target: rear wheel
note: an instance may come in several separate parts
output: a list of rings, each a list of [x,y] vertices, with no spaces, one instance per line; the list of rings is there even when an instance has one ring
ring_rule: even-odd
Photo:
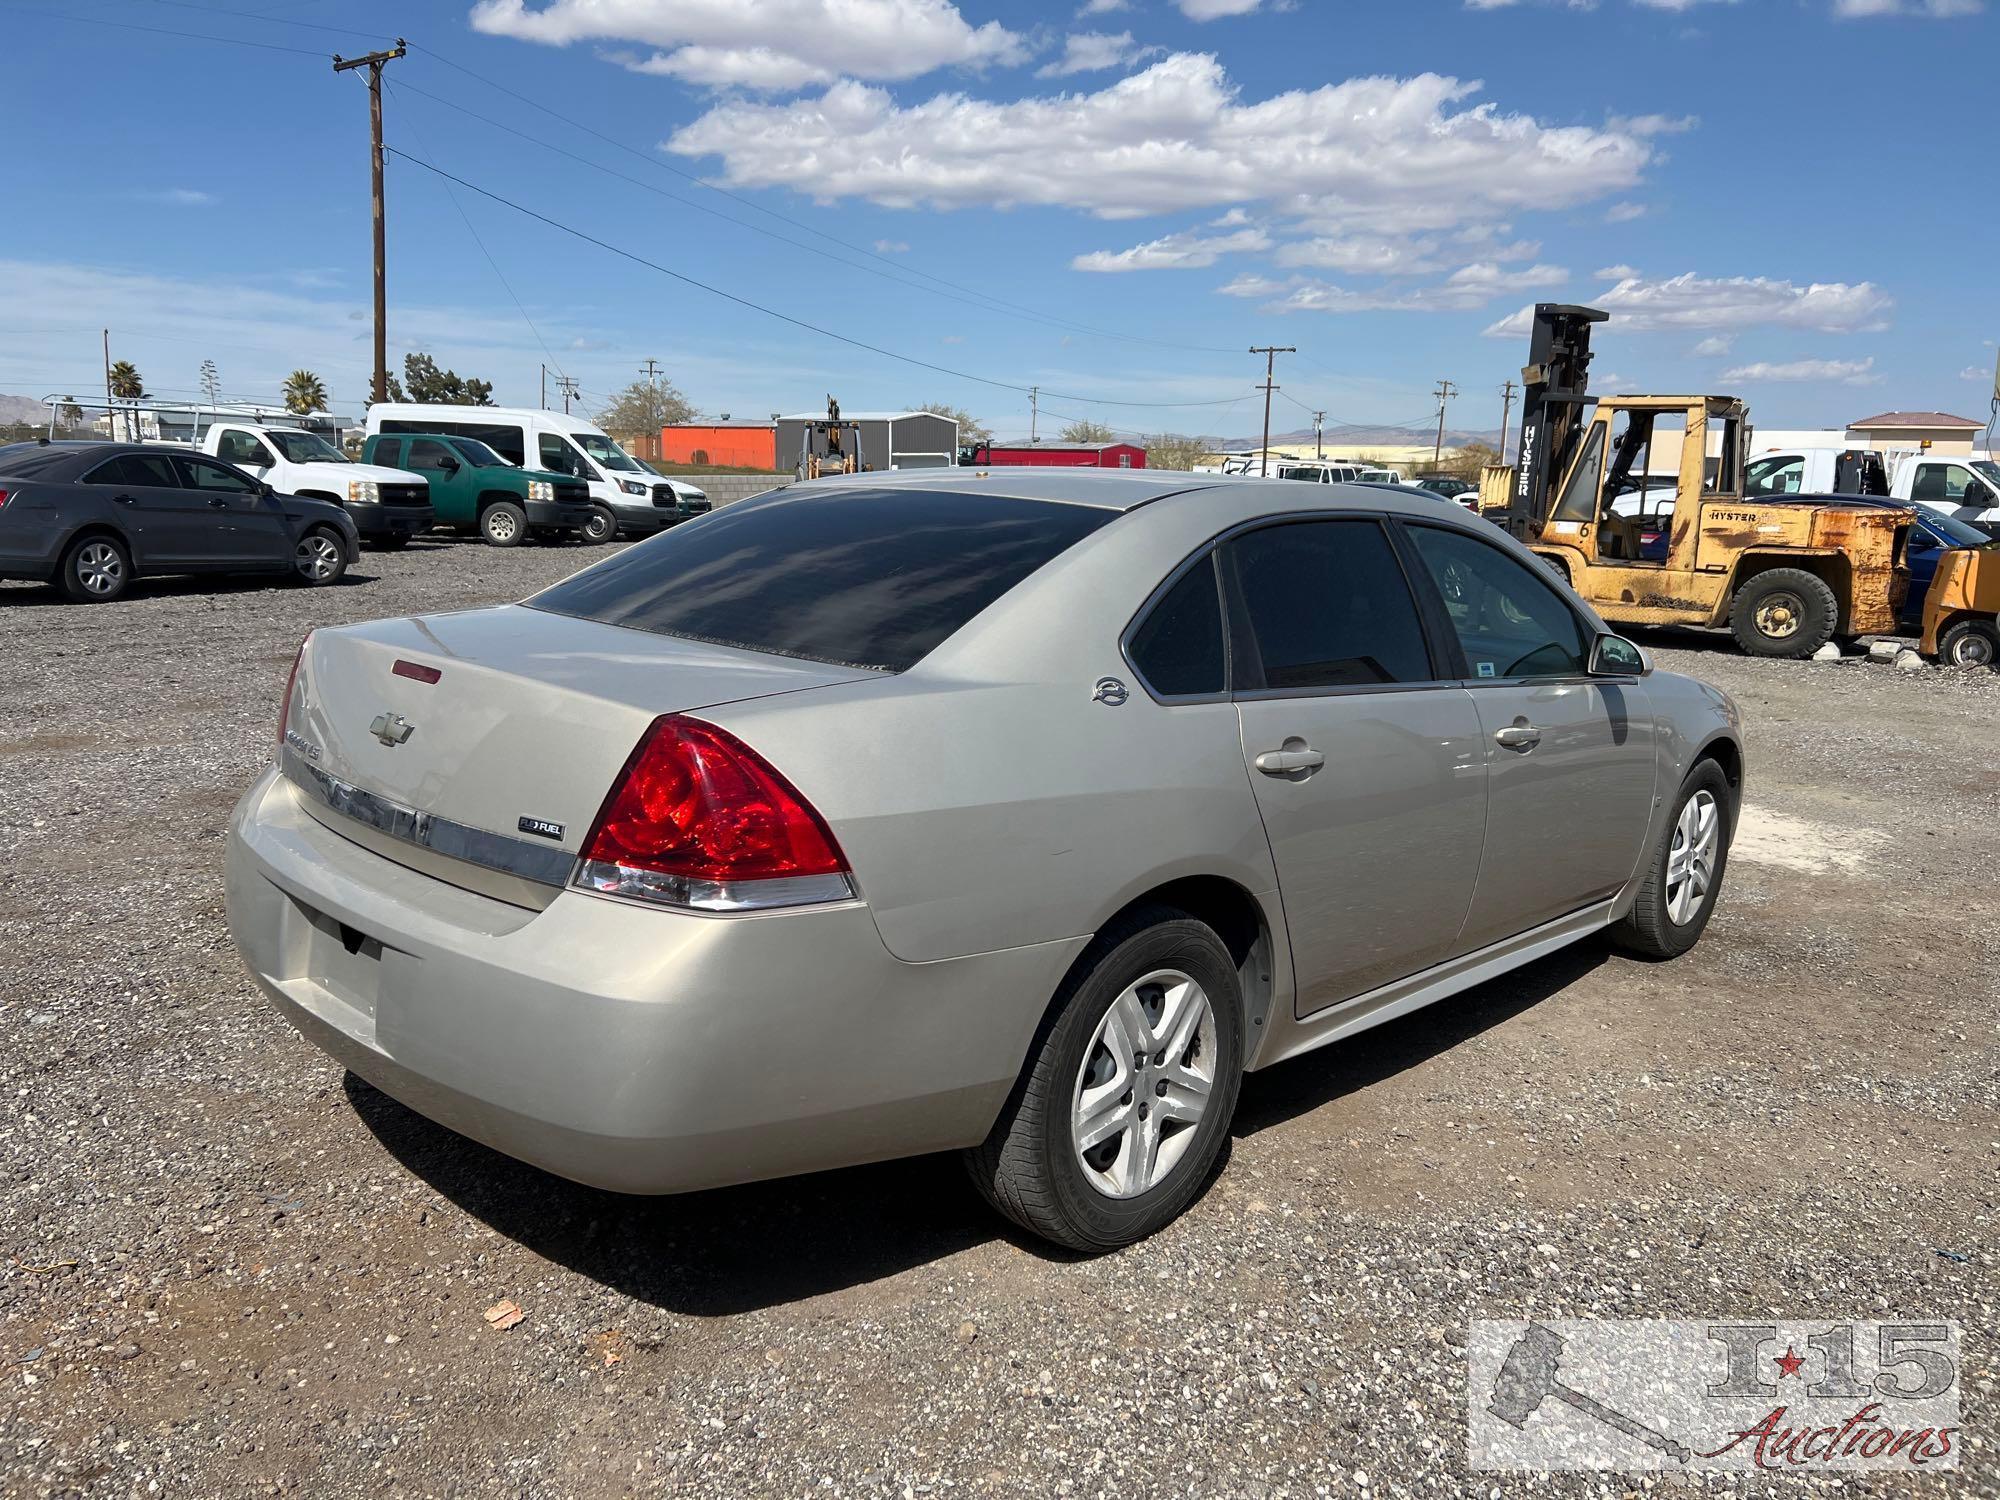
[[[1766,657],[1797,658],[1810,655],[1832,637],[1839,622],[1839,604],[1833,590],[1816,575],[1796,568],[1776,568],[1757,574],[1737,591],[1730,612],[1731,633],[1744,653]]]
[[[1704,759],[1688,774],[1670,821],[1653,849],[1630,913],[1613,931],[1614,940],[1629,950],[1653,958],[1673,958],[1691,949],[1705,930],[1721,885],[1735,819],[1734,794],[1718,763]]]
[[[58,588],[74,602],[108,602],[121,596],[129,585],[132,570],[129,553],[123,543],[113,537],[98,535],[80,538],[65,553],[58,575]]]
[[[594,506],[582,530],[582,538],[585,543],[595,545],[606,543],[614,539],[617,533],[617,519],[608,507]]]
[[[312,587],[326,586],[337,582],[344,574],[347,564],[347,552],[341,540],[331,529],[314,528],[301,537],[295,547],[294,572],[298,581]]]
[[[2000,658],[2000,631],[1991,621],[1965,620],[1950,626],[1939,639],[1938,652],[1940,661],[1945,665],[1961,667],[1993,667]]]
[[[1053,1017],[986,1142],[966,1153],[967,1166],[979,1190],[1006,1216],[1037,1235],[1073,1249],[1100,1253],[1142,1239],[1174,1220],[1203,1188],[1226,1144],[1242,1072],[1241,997],[1235,963],[1213,929],[1178,912],[1162,908],[1140,912],[1103,933],[1066,983]]]
[[[526,516],[522,507],[511,501],[495,502],[480,514],[479,524],[482,536],[488,544],[505,547],[519,545],[527,536]]]

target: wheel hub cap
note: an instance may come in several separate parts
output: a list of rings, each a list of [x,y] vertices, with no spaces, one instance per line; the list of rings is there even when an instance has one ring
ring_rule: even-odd
[[[1719,805],[1711,792],[1700,789],[1688,800],[1677,819],[1667,864],[1666,905],[1669,918],[1677,925],[1686,925],[1699,909],[1714,878],[1719,842]]]
[[[78,557],[78,575],[85,589],[94,594],[105,594],[115,590],[122,575],[122,566],[117,554],[109,545],[94,543],[85,547]]]
[[[1761,603],[1754,614],[1759,629],[1769,637],[1788,637],[1798,630],[1803,613],[1802,603],[1793,595],[1783,593],[1772,596]]]
[[[307,538],[299,544],[296,555],[300,571],[310,579],[321,580],[331,576],[337,559],[336,547],[328,538],[317,536]]]
[[[1203,988],[1187,974],[1171,969],[1150,973],[1122,991],[1103,1018],[1078,1072],[1072,1099],[1071,1145],[1090,1187],[1109,1198],[1131,1198],[1154,1188],[1174,1170],[1192,1142],[1213,1094],[1216,1041],[1214,1009]]]

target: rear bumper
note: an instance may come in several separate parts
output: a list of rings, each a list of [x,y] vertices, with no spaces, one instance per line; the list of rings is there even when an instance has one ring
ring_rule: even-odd
[[[716,917],[658,911],[567,890],[536,912],[453,886],[378,855],[317,822],[286,780],[270,771],[242,798],[231,821],[227,860],[228,923],[248,971],[276,1006],[315,1046],[420,1114],[506,1153],[583,1183],[636,1194],[674,1192],[968,1145],[983,1138],[1016,1077],[1040,1014],[1082,939],[928,964],[904,964],[886,951],[865,906],[855,903],[776,914]]]
[[[427,503],[419,506],[370,504],[352,504],[346,508],[361,539],[368,540],[392,536],[411,536],[430,529],[436,522],[434,507]]]

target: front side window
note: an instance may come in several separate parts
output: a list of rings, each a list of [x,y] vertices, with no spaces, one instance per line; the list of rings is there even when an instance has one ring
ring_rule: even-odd
[[[238,430],[224,431],[217,444],[217,456],[226,462],[251,466],[269,466],[273,461],[271,453],[254,434]]]
[[[1584,673],[1588,646],[1582,623],[1549,583],[1540,578],[1523,562],[1478,538],[1459,531],[1427,526],[1412,526],[1409,533],[1439,591],[1474,678],[1512,679]]]
[[[561,435],[543,432],[538,439],[538,456],[541,469],[574,477],[588,477],[580,456]]]
[[[1746,471],[1745,496],[1787,494],[1797,493],[1802,489],[1805,461],[1801,456],[1780,456],[1757,459]]]
[[[1396,556],[1381,525],[1373,520],[1344,519],[1280,524],[1241,535],[1225,545],[1226,566],[1245,630],[1233,684],[1239,689],[1307,690],[1424,681],[1434,677],[1415,603]]]
[[[421,472],[449,472],[458,467],[458,460],[451,448],[436,439],[417,438],[411,440],[408,466],[411,470]]]
[[[261,491],[256,482],[222,464],[203,458],[176,455],[175,463],[179,466],[184,487],[212,493],[227,493],[253,496]]]
[[[698,516],[528,599],[529,606],[615,625],[757,651],[882,671],[906,670],[1034,571],[1117,516],[1111,509],[981,494],[858,488],[796,495],[786,491]]]
[[[1223,628],[1212,553],[1193,566],[1152,606],[1131,636],[1129,650],[1131,661],[1153,692],[1162,697],[1218,693],[1224,690],[1226,671]]]

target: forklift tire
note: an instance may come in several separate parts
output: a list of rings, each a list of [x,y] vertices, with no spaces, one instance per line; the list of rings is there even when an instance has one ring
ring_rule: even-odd
[[[1757,574],[1737,591],[1730,610],[1730,628],[1736,643],[1748,655],[1778,658],[1803,658],[1809,656],[1832,637],[1839,623],[1839,603],[1832,589],[1818,577],[1801,569],[1775,568]]]
[[[2000,661],[2000,630],[1993,622],[1973,619],[1960,621],[1948,628],[1939,639],[1938,658],[1944,666],[1993,668]]]
[[[526,537],[528,532],[525,513],[519,505],[510,501],[500,501],[489,506],[480,513],[479,520],[480,533],[489,545],[508,547],[519,545]]]

